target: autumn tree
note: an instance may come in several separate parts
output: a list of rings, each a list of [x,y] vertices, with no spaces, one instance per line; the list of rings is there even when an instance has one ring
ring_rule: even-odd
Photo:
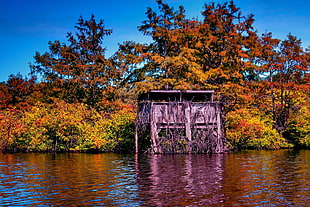
[[[139,29],[143,34],[152,37],[153,42],[148,45],[146,50],[139,54],[144,58],[144,65],[139,72],[145,77],[146,81],[152,85],[150,86],[143,83],[142,86],[149,88],[174,88],[185,87],[186,81],[183,79],[190,78],[189,67],[191,67],[189,63],[192,62],[187,55],[188,49],[184,40],[184,31],[189,28],[189,21],[185,17],[185,10],[181,5],[176,11],[171,7],[160,0],[157,0],[159,13],[148,7],[146,14],[148,19],[143,21]]]
[[[113,68],[110,60],[105,57],[105,49],[102,45],[103,39],[112,33],[111,29],[105,29],[103,20],[98,21],[97,23],[93,14],[89,20],[84,20],[81,16],[78,20],[78,22],[75,27],[76,31],[74,35],[70,31],[67,35],[67,40],[69,44],[58,42],[60,41],[49,42],[49,49],[50,51],[43,54],[37,52],[35,56],[35,64],[32,65],[32,73],[42,75],[49,84],[51,88],[51,90],[58,91],[58,97],[68,102],[80,101],[88,104],[94,106],[104,98],[113,96],[113,91],[120,76],[119,72]]]
[[[7,81],[0,84],[0,92],[1,96],[0,101],[0,108],[16,107],[19,108],[27,107],[30,103],[30,99],[31,95],[35,90],[36,78],[34,77],[29,78],[25,78],[20,74],[12,75],[14,74],[10,75]]]
[[[0,83],[0,109],[4,109],[7,108],[12,100],[12,95],[9,93],[8,88],[4,82]]]
[[[239,108],[247,103],[248,95],[252,93],[247,86],[249,82],[255,79],[256,75],[253,70],[255,66],[252,60],[257,56],[255,51],[259,44],[259,38],[253,26],[254,18],[253,14],[247,15],[243,15],[240,9],[232,1],[221,4],[210,3],[205,5],[205,9],[202,13],[203,17],[203,22],[200,29],[201,37],[197,55],[199,63],[203,68],[207,77],[206,82],[210,85],[216,86],[217,90],[226,106],[226,112]]]
[[[233,1],[220,4],[211,3],[205,6],[205,10],[202,12],[203,18],[203,23],[200,29],[202,36],[200,40],[199,55],[199,61],[203,66],[204,70],[208,72],[210,77],[208,81],[212,84],[221,84],[227,82],[238,83],[242,84],[248,74],[247,71],[251,65],[249,61],[250,53],[257,42],[258,37],[252,25],[254,21],[253,14],[246,16],[241,13],[240,8],[236,7]]]
[[[185,10],[181,5],[177,10],[158,0],[158,12],[156,9],[148,8],[146,14],[148,19],[143,21],[139,29],[145,35],[150,37],[153,41],[149,44],[143,44],[132,42],[126,42],[120,46],[118,53],[118,57],[122,57],[122,62],[127,62],[128,74],[126,80],[135,84],[135,88],[140,92],[144,92],[151,89],[190,89],[207,88],[203,83],[205,78],[201,65],[197,64],[197,57],[195,57],[197,42],[199,38],[199,32],[198,28],[201,23],[194,19],[187,19],[185,16]]]
[[[252,50],[258,43],[258,37],[254,30],[252,24],[254,20],[252,15],[244,16],[235,5],[233,1],[227,3],[215,5],[214,3],[205,5],[205,9],[202,13],[203,17],[203,21],[186,18],[184,9],[181,5],[177,10],[158,0],[158,10],[148,8],[146,13],[147,19],[143,21],[139,29],[145,35],[151,37],[153,41],[149,44],[142,44],[131,42],[121,45],[120,50],[127,62],[133,66],[131,69],[131,81],[137,81],[136,86],[138,90],[161,89],[167,88],[172,89],[216,89],[227,97],[229,93],[236,91],[240,87],[240,91],[244,90],[245,81],[253,76],[253,63],[251,59],[254,53]],[[137,63],[132,60],[139,60]]]
[[[263,51],[267,54],[263,54],[258,68],[258,72],[263,80],[261,84],[260,91],[258,94],[260,106],[268,113],[272,114],[275,124],[275,128],[282,133],[287,127],[287,123],[292,114],[296,113],[300,108],[300,104],[304,104],[309,96],[309,84],[310,54],[302,48],[300,39],[290,34],[283,41],[272,39],[270,34],[264,36],[265,43],[269,43],[269,49]]]

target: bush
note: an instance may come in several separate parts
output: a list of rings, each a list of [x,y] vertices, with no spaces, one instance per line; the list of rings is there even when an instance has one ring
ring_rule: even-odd
[[[240,110],[233,111],[227,114],[226,121],[226,134],[228,145],[230,149],[275,149],[287,147],[292,147],[292,145],[288,144],[285,139],[281,137],[279,133],[273,128],[273,124],[272,119],[268,116],[263,114],[259,111],[251,109],[238,109]]]
[[[283,133],[285,137],[294,143],[296,147],[309,148],[310,148],[310,110],[307,104],[304,104],[297,113],[294,113],[292,118],[288,121],[287,128],[284,133]]]
[[[111,113],[109,116],[101,114],[84,104],[77,103],[75,104],[70,104],[63,102],[56,102],[52,104],[47,104],[39,103],[24,111],[10,110],[1,111],[0,122],[0,138],[0,149],[3,151],[87,151],[108,151],[123,150],[133,145],[134,131],[134,122],[135,114],[130,106],[124,106],[119,111]]]

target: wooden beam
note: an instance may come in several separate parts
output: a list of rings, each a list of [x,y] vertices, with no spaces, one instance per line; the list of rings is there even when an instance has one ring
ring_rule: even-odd
[[[191,107],[189,103],[187,103],[185,110],[185,119],[186,117],[185,129],[186,135],[189,141],[192,141],[191,126]]]

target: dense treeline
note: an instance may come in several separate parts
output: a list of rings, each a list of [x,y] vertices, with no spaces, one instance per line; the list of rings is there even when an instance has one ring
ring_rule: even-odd
[[[112,30],[105,28],[103,20],[97,21],[93,15],[88,21],[80,17],[75,27],[76,32],[67,34],[67,44],[57,41],[49,42],[49,51],[42,54],[36,53],[34,62],[31,66],[31,78],[24,78],[20,75],[11,75],[7,81],[0,84],[0,150],[5,151],[121,151],[133,149],[135,109],[137,95],[151,89],[215,89],[216,99],[225,105],[225,122],[228,145],[231,149],[275,149],[285,147],[310,147],[309,77],[310,53],[302,47],[301,40],[290,34],[283,40],[273,38],[271,33],[258,34],[253,25],[254,15],[243,15],[238,7],[232,1],[221,4],[210,3],[205,5],[199,19],[187,18],[183,7],[173,8],[159,0],[157,9],[147,8],[146,18],[138,29],[153,40],[149,44],[130,41],[119,44],[119,48],[112,57],[106,57],[103,39],[112,34]],[[35,78],[40,76],[40,82]]]

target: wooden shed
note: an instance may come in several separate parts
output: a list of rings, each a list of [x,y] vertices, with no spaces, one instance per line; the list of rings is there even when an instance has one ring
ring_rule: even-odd
[[[221,103],[213,101],[214,90],[153,90],[140,96],[139,100],[136,124],[136,152],[138,152],[139,140],[146,136],[150,137],[151,147],[147,150],[152,153],[223,153],[225,150],[225,140],[223,131],[222,116],[223,116]]]

